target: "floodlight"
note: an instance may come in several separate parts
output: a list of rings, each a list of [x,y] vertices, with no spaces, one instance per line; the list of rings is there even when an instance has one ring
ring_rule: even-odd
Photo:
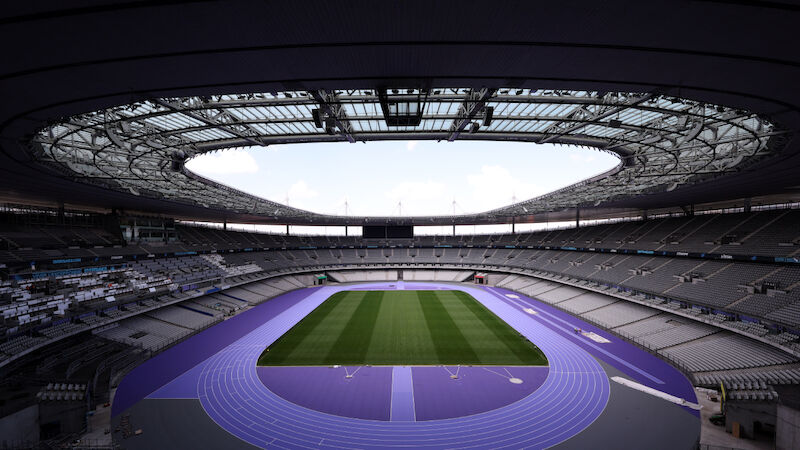
[[[486,107],[485,110],[485,115],[483,121],[483,126],[490,126],[493,118],[494,107]]]
[[[323,121],[322,112],[318,109],[312,109],[312,115],[313,121],[316,127],[322,129],[320,128],[324,128]]]

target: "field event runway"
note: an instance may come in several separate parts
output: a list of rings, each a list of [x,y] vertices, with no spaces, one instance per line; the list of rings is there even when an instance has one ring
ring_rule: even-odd
[[[690,384],[681,374],[660,360],[575,318],[521,295],[513,299],[506,296],[511,291],[451,284],[432,284],[374,283],[369,285],[331,286],[294,291],[269,301],[205,331],[151,359],[130,373],[119,387],[113,407],[115,417],[141,402],[166,401],[156,399],[197,399],[208,416],[227,432],[257,447],[319,447],[360,448],[413,447],[451,448],[510,447],[544,448],[558,444],[578,434],[600,417],[608,402],[611,389],[606,371],[598,360],[608,364],[633,380],[691,401],[695,400]],[[392,370],[393,383],[388,406],[391,418],[385,418],[386,401],[365,402],[363,416],[337,410],[337,401],[327,401],[328,407],[315,406],[313,400],[304,407],[285,398],[290,397],[291,385],[272,391],[265,386],[255,364],[262,351],[334,293],[355,288],[398,289],[457,289],[468,293],[542,350],[550,362],[545,378],[536,382],[536,375],[524,374],[531,384],[542,384],[501,406],[492,405],[477,413],[462,401],[436,401],[434,407],[424,404],[432,392],[446,393],[443,389],[424,390],[434,385],[425,381],[429,370],[445,370],[441,367],[419,368],[372,368],[376,380],[387,377],[381,370]],[[597,344],[572,332],[575,326],[598,333],[609,340],[609,344]],[[464,373],[465,377],[478,378],[477,373]],[[477,383],[474,390],[485,389],[485,384]],[[460,370],[476,371],[482,368],[474,367]],[[311,370],[336,370],[321,368],[305,368]],[[530,314],[524,309],[533,309],[537,314]],[[694,413],[686,408],[685,415]]]

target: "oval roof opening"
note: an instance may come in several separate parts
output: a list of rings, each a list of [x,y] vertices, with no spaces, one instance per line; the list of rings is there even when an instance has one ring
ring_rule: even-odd
[[[427,141],[385,141],[362,144],[336,143],[294,144],[228,149],[199,155],[187,161],[186,168],[200,175],[229,186],[266,199],[322,214],[371,216],[444,215],[482,212],[548,193],[612,169],[619,164],[619,158],[614,154],[590,148],[564,145],[493,141],[471,141],[439,142]]]

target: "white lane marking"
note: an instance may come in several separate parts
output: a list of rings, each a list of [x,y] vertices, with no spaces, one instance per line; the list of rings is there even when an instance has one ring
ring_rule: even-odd
[[[701,410],[702,406],[698,404],[690,402],[684,399],[652,388],[622,377],[615,376],[610,379],[627,387],[646,393],[682,406],[685,406],[697,410]]]

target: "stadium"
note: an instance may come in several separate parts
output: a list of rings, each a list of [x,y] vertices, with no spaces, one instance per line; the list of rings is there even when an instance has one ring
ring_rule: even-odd
[[[45,1],[4,5],[0,27],[5,57],[0,79],[0,449],[306,448],[477,448],[800,449],[800,129],[800,55],[792,35],[800,14],[796,1],[484,2]],[[552,176],[556,187],[498,199],[502,177],[480,185],[490,208],[414,213],[366,199],[356,214],[327,205],[309,206],[216,178],[196,168],[268,153],[292,154],[296,162],[252,175],[270,187],[286,176],[313,180],[332,192],[345,185],[366,195],[384,189],[378,181],[429,169],[432,175],[419,197],[433,197],[441,181],[496,163],[517,169],[526,187]],[[543,150],[575,156],[589,168],[529,169]],[[337,149],[343,148],[366,149],[357,163]],[[400,156],[379,150],[395,143],[409,150]],[[450,151],[444,160],[434,159],[433,147]],[[501,146],[527,149],[507,158]],[[325,157],[303,157],[311,147]]]

